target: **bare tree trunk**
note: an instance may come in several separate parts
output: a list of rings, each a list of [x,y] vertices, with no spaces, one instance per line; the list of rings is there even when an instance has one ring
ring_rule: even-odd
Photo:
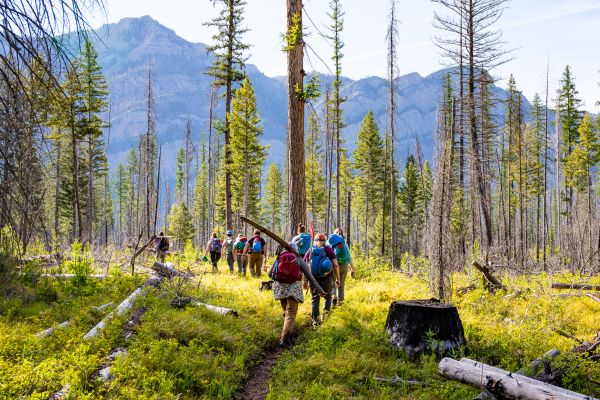
[[[288,159],[289,163],[288,176],[288,233],[293,235],[297,224],[306,223],[306,204],[304,150],[304,100],[302,96],[304,88],[303,82],[304,76],[303,64],[304,44],[302,33],[302,0],[287,0],[287,34],[295,30],[301,32],[295,39],[295,43],[288,43],[293,47],[288,52]],[[294,26],[294,20],[298,21],[299,26]]]
[[[544,198],[543,205],[543,270],[547,273],[547,254],[546,254],[548,230],[548,214],[547,203],[548,199],[547,186],[547,173],[548,165],[547,167],[548,137],[548,133],[549,115],[548,108],[549,86],[549,61],[547,65],[546,82],[545,107],[545,117],[544,140],[543,156],[544,158],[543,168],[544,172],[543,189],[543,194]]]
[[[160,146],[159,149],[158,162],[157,177],[156,181],[157,185],[156,190],[156,194],[154,214],[153,235],[156,235],[157,222],[158,218],[159,201],[160,187],[160,180],[161,166],[162,150],[162,146]]]
[[[54,209],[54,236],[55,244],[58,243],[59,229],[59,201],[61,182],[61,159],[62,141],[61,132],[59,129],[57,143],[56,166],[55,198]]]
[[[77,240],[81,241],[82,218],[80,202],[79,187],[79,161],[77,149],[77,141],[74,123],[76,122],[72,120],[71,127],[71,148],[73,167],[74,202],[74,206],[76,218],[76,221],[74,229],[74,235]],[[71,115],[73,116],[74,111],[72,106],[71,111]]]
[[[347,191],[347,202],[346,213],[347,211],[346,220],[346,242],[349,247],[351,244],[351,191]]]

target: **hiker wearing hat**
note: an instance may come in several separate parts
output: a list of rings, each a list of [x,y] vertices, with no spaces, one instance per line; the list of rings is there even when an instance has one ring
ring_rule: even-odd
[[[212,265],[212,269],[213,273],[218,273],[218,267],[217,265],[221,255],[222,244],[221,239],[218,238],[216,232],[213,232],[207,244],[206,249],[204,254],[205,258],[207,253],[210,253],[210,258]]]
[[[230,273],[234,273],[234,260],[233,249],[234,245],[233,232],[232,230],[227,230],[226,235],[227,235],[223,243],[222,251],[220,255],[225,257],[229,268]]]
[[[311,260],[311,272],[319,285],[325,293],[325,297],[324,312],[329,312],[331,308],[333,287],[339,287],[340,283],[339,267],[336,258],[335,252],[331,247],[326,244],[328,238],[323,234],[318,234],[315,237],[311,251],[310,262]],[[321,323],[320,314],[320,294],[315,288],[311,287],[311,304],[312,308],[311,313],[313,328]]]
[[[328,238],[328,244],[334,249],[340,273],[340,283],[339,287],[333,289],[332,301],[334,306],[338,305],[341,306],[345,299],[345,283],[349,270],[352,277],[355,278],[355,272],[352,263],[352,259],[349,248],[343,235],[341,228],[337,228]]]
[[[266,246],[266,242],[260,235],[260,230],[254,230],[254,236],[248,240],[245,246],[243,254],[248,256],[248,267],[252,276],[255,277],[261,277],[261,266],[266,270],[267,251]]]
[[[247,256],[243,255],[243,251],[247,241],[247,238],[239,233],[233,247],[233,256],[237,263],[238,267],[238,273],[241,274],[246,275],[248,261]]]

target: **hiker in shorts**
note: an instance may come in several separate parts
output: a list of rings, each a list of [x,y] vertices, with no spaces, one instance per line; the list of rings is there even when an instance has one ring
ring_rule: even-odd
[[[335,252],[330,246],[326,245],[327,239],[324,234],[318,234],[315,237],[311,251],[310,261],[312,274],[325,293],[324,309],[324,313],[330,312],[332,301],[333,286],[339,287],[340,283],[339,267],[336,259]],[[313,327],[314,328],[322,322],[320,318],[320,296],[316,289],[311,286],[311,316]]]
[[[258,229],[254,231],[254,236],[248,240],[245,246],[244,251],[244,255],[248,255],[248,267],[252,276],[255,277],[261,277],[261,265],[266,271],[266,263],[267,257],[266,242],[260,235],[261,232]]]
[[[349,270],[352,277],[355,278],[355,272],[353,267],[351,254],[342,232],[341,228],[337,228],[332,235],[329,236],[328,243],[334,250],[339,268],[340,283],[339,287],[333,287],[332,302],[334,306],[341,306],[345,299],[345,283]]]
[[[312,241],[312,237],[306,232],[306,228],[304,224],[298,224],[297,231],[297,235],[292,239],[292,243],[294,243],[300,256],[304,258],[309,251],[311,247]]]
[[[243,254],[244,249],[248,238],[239,233],[233,247],[233,255],[237,263],[238,269],[238,274],[246,275],[248,261],[248,257]]]
[[[222,250],[220,255],[225,257],[229,268],[230,273],[234,273],[234,261],[233,248],[234,244],[233,231],[228,229],[226,233],[227,237],[223,242]]]
[[[210,258],[212,265],[212,273],[218,273],[218,267],[217,265],[221,255],[222,244],[221,239],[218,238],[216,232],[213,232],[207,244],[204,256],[208,253],[210,253]]]
[[[279,347],[289,347],[292,343],[292,335],[298,310],[299,303],[303,303],[304,299],[301,281],[303,275],[300,267],[296,259],[296,255],[286,250],[279,246],[276,252],[277,257],[275,262],[269,273],[269,275],[273,281],[273,291],[275,300],[279,300],[283,311],[284,321],[280,337]],[[293,242],[289,245],[297,251],[298,250]]]

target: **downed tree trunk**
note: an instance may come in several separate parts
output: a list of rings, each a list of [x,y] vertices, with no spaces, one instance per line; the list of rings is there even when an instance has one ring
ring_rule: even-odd
[[[496,289],[504,289],[505,287],[500,280],[493,276],[487,266],[480,265],[477,261],[473,261],[472,265],[481,272],[484,276],[488,283],[488,289],[491,293]]]
[[[138,297],[143,293],[145,288],[149,286],[158,286],[164,277],[159,276],[152,276],[146,280],[143,285],[130,294],[115,310],[110,313],[87,333],[83,337],[83,339],[88,339],[96,337],[105,327],[108,322],[115,316],[120,316],[132,308],[137,297]]]
[[[316,288],[321,296],[325,296],[326,294],[322,289],[313,276],[311,270],[304,261],[297,251],[284,240],[280,237],[258,223],[244,216],[240,216],[242,221],[249,224],[264,233],[275,241],[288,251],[296,255],[298,264],[299,264],[301,270],[311,286],[312,287]]]
[[[164,264],[157,261],[152,265],[151,269],[161,276],[170,279],[176,276],[184,277],[185,279],[190,277],[186,274],[176,270],[170,262]]]
[[[440,355],[447,355],[450,351],[466,345],[463,328],[457,309],[453,305],[441,303],[435,299],[429,300],[397,301],[391,304],[386,322],[386,330],[390,336],[391,344],[406,351],[410,357],[414,358],[424,352],[434,352]],[[435,332],[434,336],[430,338],[430,332]]]
[[[49,274],[45,273],[40,275],[43,277],[54,278],[61,279],[69,279],[74,278],[78,275],[74,274]],[[100,274],[91,274],[93,275],[89,275],[85,276],[86,278],[97,279],[101,280],[106,278],[106,275]]]
[[[134,253],[130,261],[131,270],[131,274],[134,275],[135,269],[135,260],[148,246],[154,242],[155,238],[156,237],[152,237],[148,242],[144,244],[141,248]],[[140,237],[141,239],[141,234]],[[139,239],[138,242],[139,244]]]
[[[55,326],[46,329],[34,335],[37,337],[42,338],[48,337],[52,335],[56,329],[63,328],[70,326],[71,322],[71,320],[67,320]]]
[[[238,312],[232,309],[218,306],[214,306],[212,305],[199,302],[194,302],[195,305],[204,307],[205,308],[211,311],[221,315],[231,315],[236,317],[238,316]]]
[[[505,398],[514,398],[522,400],[592,400],[592,397],[584,395],[531,379],[521,375],[511,373],[483,364],[474,365],[470,362],[462,362],[448,358],[444,358],[439,364],[438,369],[439,374],[445,377],[480,388],[485,387],[493,394]]]
[[[599,303],[600,303],[600,298],[597,297],[589,293],[587,293],[586,296],[587,297]]]
[[[551,286],[552,289],[557,289],[559,290],[568,289],[587,290],[600,291],[600,285],[590,284],[565,283],[552,283]]]

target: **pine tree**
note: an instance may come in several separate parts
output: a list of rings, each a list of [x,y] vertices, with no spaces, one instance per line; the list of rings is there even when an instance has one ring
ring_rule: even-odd
[[[369,242],[370,232],[369,228],[375,225],[376,216],[381,215],[382,203],[382,197],[384,181],[383,179],[384,157],[384,146],[373,113],[369,111],[362,121],[358,134],[358,139],[353,156],[354,160],[354,169],[356,170],[355,187],[356,194],[354,198],[357,204],[356,208],[357,214],[363,216],[361,223],[364,227],[363,246],[364,251],[368,256],[370,244]]]
[[[208,176],[209,173],[207,161],[203,160],[200,166],[195,182],[194,196],[193,200],[194,208],[193,210],[195,226],[200,229],[195,230],[198,236],[196,244],[200,246],[205,236],[208,236],[209,226],[209,199]]]
[[[187,242],[192,240],[194,236],[193,218],[188,208],[185,203],[182,202],[178,204],[174,204],[168,217],[170,231],[175,237],[180,246],[183,247]]]
[[[309,221],[314,222],[317,226],[321,227],[324,223],[326,207],[326,194],[325,179],[323,173],[322,147],[320,141],[320,127],[317,115],[314,112],[309,115],[308,134],[306,141],[306,189],[307,211],[307,217]]]
[[[284,210],[283,205],[285,197],[284,182],[280,169],[276,163],[270,164],[268,169],[265,183],[265,187],[262,210],[263,210],[263,217],[267,222],[267,226],[272,229],[275,233],[283,233],[284,229],[282,222],[283,222]]]
[[[177,151],[176,158],[176,197],[178,200],[178,202],[184,202],[185,173],[185,152],[183,148],[181,148]]]
[[[232,207],[231,203],[232,197],[231,178],[232,163],[230,147],[230,118],[233,84],[241,82],[244,78],[243,70],[246,59],[243,53],[250,47],[242,42],[242,37],[248,30],[242,27],[244,19],[243,14],[246,0],[215,0],[214,3],[223,6],[218,16],[205,25],[217,28],[217,33],[213,36],[214,44],[208,48],[216,56],[208,73],[214,78],[213,86],[225,88],[225,122],[224,127],[225,155],[224,165],[225,181],[225,220],[227,229],[232,229]]]
[[[567,64],[560,83],[561,87],[558,91],[558,110],[560,114],[561,131],[562,135],[561,142],[562,148],[561,161],[564,167],[570,155],[578,141],[579,137],[579,133],[578,128],[581,121],[582,113],[579,109],[581,106],[581,100],[577,97],[578,95],[570,68]],[[571,216],[571,209],[573,201],[573,187],[568,184],[565,177],[565,196],[567,219],[570,220]]]
[[[404,231],[402,236],[406,238],[406,248],[411,251],[413,255],[418,255],[423,216],[423,212],[421,194],[421,180],[417,166],[413,155],[410,154],[406,162],[402,180],[400,184],[398,197],[400,214],[400,225]]]
[[[230,124],[230,151],[231,163],[229,167],[229,174],[234,184],[231,189],[232,197],[232,211],[243,214],[250,218],[258,217],[260,211],[259,207],[262,170],[266,154],[266,147],[260,144],[260,138],[263,132],[261,121],[256,109],[256,99],[250,80],[246,77],[241,87],[235,93],[232,103],[232,110],[228,117]]]

